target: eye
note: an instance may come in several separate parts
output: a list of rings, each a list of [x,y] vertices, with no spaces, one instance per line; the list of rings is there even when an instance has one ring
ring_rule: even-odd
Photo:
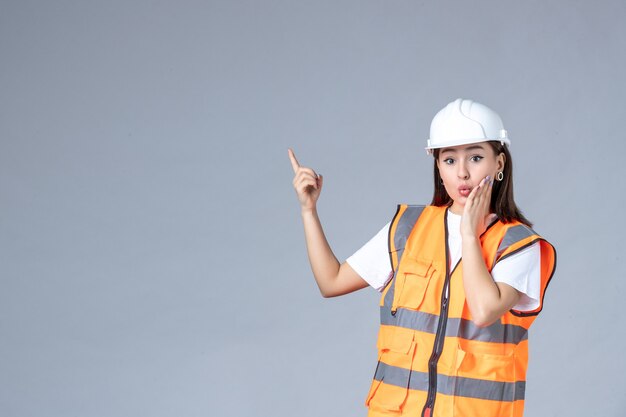
[[[470,161],[473,162],[478,162],[483,159],[483,156],[477,155],[473,155],[475,156],[470,157]]]
[[[443,160],[444,163],[448,165],[450,165],[454,163],[454,159],[452,158],[447,158]]]

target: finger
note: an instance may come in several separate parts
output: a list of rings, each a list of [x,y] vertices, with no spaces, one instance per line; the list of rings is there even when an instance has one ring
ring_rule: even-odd
[[[288,152],[291,163],[294,173],[297,173],[298,169],[299,167],[300,169],[300,165],[298,162],[292,149],[290,148],[288,148]]]
[[[472,191],[476,191],[477,195],[478,194],[482,193],[484,186],[485,182],[485,178],[481,179],[478,184],[474,187]]]
[[[486,190],[487,195],[491,196],[491,194],[493,190],[493,185],[494,179],[488,176],[487,178]]]
[[[294,184],[299,182],[304,178],[309,178],[315,181],[318,177],[316,173],[310,169],[301,167],[298,172],[294,178]]]
[[[484,188],[484,189],[483,193],[486,200],[490,202],[491,198],[493,180],[494,179],[489,176],[487,176],[484,180],[484,184],[482,188]]]
[[[482,192],[486,187],[484,186],[486,185],[488,180],[489,180],[489,175],[481,180],[479,184],[479,189],[480,187]]]
[[[466,202],[465,206],[470,206],[474,203],[474,199],[476,198],[477,193],[479,189],[479,186],[475,186],[477,187],[474,187],[468,196]]]
[[[300,175],[295,178],[293,182],[294,187],[298,188],[302,183],[306,182],[309,184],[316,184],[317,182],[315,178],[309,175]]]
[[[299,189],[304,190],[307,186],[311,186],[316,189],[318,188],[318,184],[316,179],[309,177],[303,177],[298,183],[296,187]]]
[[[484,192],[485,188],[484,184],[483,184],[479,187],[477,187],[476,193],[472,201],[474,205],[480,209],[484,206],[485,196]]]
[[[486,194],[489,190],[489,186],[488,182],[490,177],[488,175],[487,177],[480,181],[479,186],[478,185],[479,190],[477,193],[478,200],[482,200],[486,195]]]
[[[313,169],[309,168],[300,166],[299,168],[299,172],[301,172],[309,174],[316,178],[319,176],[317,174]]]

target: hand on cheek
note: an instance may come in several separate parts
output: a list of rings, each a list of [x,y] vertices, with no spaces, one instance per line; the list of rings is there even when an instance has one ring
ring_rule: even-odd
[[[477,238],[484,232],[487,226],[492,219],[489,212],[490,206],[491,196],[493,185],[493,179],[489,176],[487,176],[472,190],[467,199],[464,206],[461,223],[461,233],[463,238]]]

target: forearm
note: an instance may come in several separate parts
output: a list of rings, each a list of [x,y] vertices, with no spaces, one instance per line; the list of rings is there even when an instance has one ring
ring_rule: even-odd
[[[479,325],[487,325],[492,323],[500,317],[503,312],[502,304],[504,304],[499,287],[494,281],[486,266],[482,256],[482,252],[479,239],[476,237],[468,237],[464,236],[462,245],[463,273],[463,281],[467,302],[474,321]]]
[[[309,210],[302,209],[302,217],[308,256],[313,274],[322,295],[326,297],[334,295],[334,284],[339,272],[340,264],[333,253],[326,239],[316,208]]]

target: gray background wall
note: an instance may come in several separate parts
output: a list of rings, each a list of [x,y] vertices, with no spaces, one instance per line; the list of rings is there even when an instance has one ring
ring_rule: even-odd
[[[0,416],[359,416],[374,369],[378,294],[370,288],[338,299],[321,299],[310,272],[286,148],[292,146],[301,162],[326,176],[318,211],[336,256],[345,260],[391,218],[397,202],[428,203],[431,193],[431,161],[423,151],[430,120],[437,110],[456,97],[469,97],[498,109],[513,140],[517,201],[540,232],[558,247],[558,270],[547,295],[545,308],[532,330],[526,416],[623,416],[626,408],[623,307],[626,286],[624,260],[624,142],[626,39],[626,4],[622,1],[490,1],[472,2],[432,1],[178,1],[1,1],[0,9]]]

